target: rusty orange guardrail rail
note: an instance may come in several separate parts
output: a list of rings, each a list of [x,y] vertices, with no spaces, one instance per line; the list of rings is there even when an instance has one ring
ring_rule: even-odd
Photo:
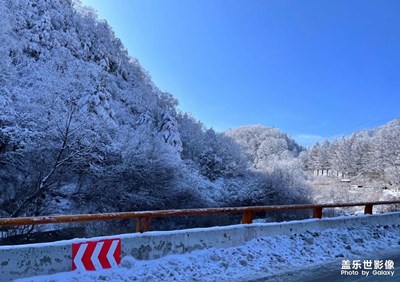
[[[400,204],[400,200],[398,201],[365,202],[351,203],[325,204],[282,205],[262,206],[232,207],[216,208],[183,209],[171,210],[144,211],[111,213],[91,214],[65,215],[27,217],[9,218],[0,218],[0,226],[12,226],[31,225],[44,224],[65,223],[76,222],[113,220],[124,219],[136,219],[136,232],[144,232],[150,230],[150,222],[151,218],[159,217],[190,216],[216,214],[235,214],[242,213],[242,224],[251,224],[255,213],[260,212],[292,210],[308,210],[313,209],[313,218],[322,218],[322,209],[329,208],[364,206],[364,214],[372,214],[373,210],[373,206],[380,205],[385,205]],[[142,220],[144,220],[144,225],[142,229]]]

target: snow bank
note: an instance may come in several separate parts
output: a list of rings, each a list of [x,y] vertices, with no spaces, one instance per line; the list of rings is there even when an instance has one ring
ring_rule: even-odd
[[[241,246],[228,248],[216,248],[194,251],[188,254],[176,255],[169,255],[159,259],[149,260],[137,260],[127,255],[122,259],[121,266],[117,269],[94,272],[67,272],[44,276],[40,276],[16,280],[19,281],[137,281],[239,281],[278,273],[289,269],[294,270],[298,268],[331,262],[338,261],[338,271],[341,259],[350,259],[373,252],[380,251],[400,245],[400,224],[377,224],[369,226],[365,225],[342,228],[331,228],[314,232],[308,231],[302,234],[280,235],[268,236],[252,240]]]

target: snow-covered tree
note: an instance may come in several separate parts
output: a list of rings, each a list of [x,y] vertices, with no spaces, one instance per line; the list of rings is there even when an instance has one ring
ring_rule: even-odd
[[[298,155],[302,149],[294,140],[278,129],[258,125],[254,126],[248,126],[230,130],[225,133],[228,136],[232,138],[241,146],[248,157],[249,157],[253,164],[254,168],[266,168],[278,161],[283,161],[291,159],[298,156]]]

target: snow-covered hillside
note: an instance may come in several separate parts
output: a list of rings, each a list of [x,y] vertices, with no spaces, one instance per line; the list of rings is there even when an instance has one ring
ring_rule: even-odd
[[[239,143],[243,148],[245,153],[250,157],[252,164],[255,168],[267,168],[279,162],[287,162],[298,156],[303,149],[288,135],[276,128],[257,125],[252,126],[248,126],[232,129],[226,132],[226,135],[231,137]]]
[[[205,128],[200,121],[177,109],[178,102],[171,94],[158,89],[136,58],[131,57],[105,21],[98,19],[94,11],[74,0],[3,0],[0,4],[0,96],[0,217],[11,217],[41,215],[45,214],[141,210],[213,206],[306,202],[307,195],[299,192],[305,188],[301,180],[293,180],[294,175],[281,175],[281,171],[271,172],[254,171],[240,145],[227,135]],[[32,230],[9,229],[4,232],[9,235]],[[124,227],[120,223],[112,227],[96,226],[107,230]]]
[[[326,170],[339,171],[343,173],[348,177],[360,181],[370,182],[379,180],[382,187],[386,186],[390,189],[397,190],[400,186],[400,144],[399,140],[400,136],[400,119],[395,119],[382,126],[369,130],[364,130],[355,132],[349,136],[334,140],[316,144],[305,154],[304,163],[305,168],[309,170]]]

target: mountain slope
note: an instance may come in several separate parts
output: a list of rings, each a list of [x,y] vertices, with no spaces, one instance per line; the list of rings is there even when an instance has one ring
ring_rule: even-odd
[[[252,126],[246,126],[230,130],[224,133],[228,136],[231,137],[239,143],[251,160],[254,167],[257,168],[265,168],[273,164],[278,161],[283,161],[297,157],[302,149],[292,138],[278,129],[259,125],[254,125]]]
[[[278,174],[272,176],[252,171],[241,149],[229,136],[204,127],[201,123],[188,115],[177,111],[177,101],[171,94],[160,91],[153,83],[149,75],[134,58],[130,57],[125,49],[106,22],[99,20],[93,11],[72,0],[5,0],[0,2],[0,13],[5,16],[0,19],[0,65],[0,216],[11,217],[64,213],[119,211],[251,204],[264,204],[291,201],[303,201],[303,196],[289,193],[296,184]],[[115,223],[115,228],[131,228],[121,223]],[[174,222],[166,225],[170,228],[184,223]],[[203,220],[203,224],[210,224],[210,220]],[[9,233],[22,232],[9,229]],[[278,193],[283,189],[288,193]],[[107,230],[114,229],[108,225]]]

